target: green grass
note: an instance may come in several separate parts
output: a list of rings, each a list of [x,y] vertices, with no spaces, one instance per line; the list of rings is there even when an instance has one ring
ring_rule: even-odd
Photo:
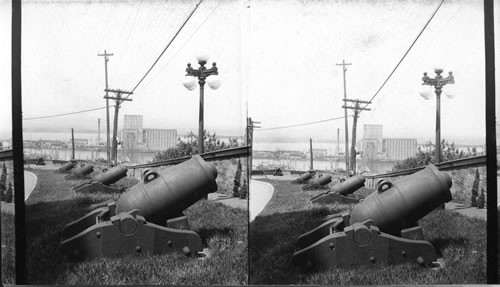
[[[336,204],[323,206],[310,203],[309,197],[322,191],[301,191],[300,186],[284,182],[266,180],[275,187],[273,197],[261,214],[250,225],[250,284],[290,284],[339,285],[376,284],[380,285],[397,284],[486,284],[486,222],[479,219],[470,218],[444,210],[436,210],[419,221],[423,229],[425,238],[433,244],[442,256],[446,267],[437,270],[421,268],[416,264],[408,264],[385,266],[350,268],[335,268],[326,272],[310,273],[300,273],[291,263],[293,253],[297,250],[296,241],[299,235],[316,227],[324,221],[324,216],[334,213],[350,210],[353,205],[345,204]],[[366,189],[358,193],[367,193],[370,191]]]
[[[7,284],[11,285],[15,284],[15,229],[14,216],[6,213],[1,213],[1,244],[2,248],[1,252],[2,278],[2,284]]]
[[[38,177],[38,184],[27,202],[26,210],[27,258],[27,284],[59,284],[63,285],[74,284],[173,284],[212,285],[217,284],[230,285],[247,284],[248,247],[247,238],[248,230],[247,211],[231,208],[216,202],[200,201],[184,211],[190,221],[191,229],[198,233],[212,256],[202,259],[187,257],[182,254],[145,255],[116,258],[100,258],[89,261],[74,263],[67,262],[60,251],[61,234],[65,225],[85,215],[89,210],[103,202],[116,199],[120,195],[112,194],[74,195],[71,189],[72,182],[63,180],[64,175],[42,170],[34,170]]]

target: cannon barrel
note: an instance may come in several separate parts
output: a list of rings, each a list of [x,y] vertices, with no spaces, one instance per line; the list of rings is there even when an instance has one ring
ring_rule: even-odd
[[[164,224],[167,219],[178,216],[185,209],[208,194],[217,190],[217,185],[215,180],[217,176],[217,171],[214,165],[206,162],[198,155],[194,155],[191,159],[161,172],[150,171],[145,174],[143,181],[137,184],[121,195],[116,204],[116,213],[126,212],[137,208],[147,220],[159,224]]]
[[[403,178],[393,183],[386,180],[379,181],[376,191],[371,194],[353,208],[351,213],[350,224],[358,222],[362,222],[369,219],[373,220],[375,225],[379,227],[381,231],[394,235],[399,236],[400,231],[405,228],[410,227],[427,214],[442,204],[451,200],[450,188],[452,184],[451,178],[448,174],[441,172],[433,165],[429,165],[424,169],[409,176]]]
[[[82,167],[74,170],[73,173],[76,174],[87,175],[93,172],[94,168],[94,166],[92,165],[86,165]]]
[[[332,180],[332,176],[330,175],[326,175],[319,177],[313,180],[312,184],[317,184],[323,186],[331,182]]]
[[[74,168],[75,166],[75,162],[70,161],[61,166],[58,170],[61,171],[68,171]]]
[[[365,178],[359,175],[358,175],[351,177],[347,178],[344,182],[340,182],[336,184],[332,187],[332,191],[335,193],[342,194],[340,195],[346,196],[353,193],[360,188],[364,186],[365,180]]]
[[[94,181],[102,183],[104,185],[108,185],[112,184],[116,182],[127,175],[127,168],[122,166],[116,166],[106,171],[108,172],[101,173],[97,175],[93,178]]]
[[[310,179],[311,179],[313,174],[311,172],[307,172],[303,174],[296,179],[299,181],[306,181]]]
[[[313,172],[308,171],[301,175],[296,179],[291,182],[292,183],[296,184],[299,183],[304,183],[311,179],[313,175]]]

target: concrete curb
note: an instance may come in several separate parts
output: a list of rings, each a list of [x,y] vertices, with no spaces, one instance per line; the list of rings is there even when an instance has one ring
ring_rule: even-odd
[[[272,198],[274,192],[274,188],[271,184],[255,180],[250,180],[249,207],[249,216],[250,222],[254,220],[257,215],[261,212]]]

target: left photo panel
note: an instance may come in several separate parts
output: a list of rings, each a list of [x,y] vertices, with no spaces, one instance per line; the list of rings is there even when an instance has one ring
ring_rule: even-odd
[[[108,285],[128,284],[195,285],[248,285],[248,167],[249,151],[245,110],[246,94],[243,88],[242,33],[244,5],[238,1],[201,0],[185,1],[22,1],[21,45],[22,115],[8,115],[0,133],[1,144],[0,183],[2,190],[2,284],[16,284],[16,227],[25,229],[25,272],[22,282],[31,285]],[[22,149],[25,187],[21,191],[13,187],[12,166],[15,161],[8,153]],[[24,192],[25,225],[14,224],[16,202],[9,197]],[[2,33],[10,36],[12,25],[10,21],[11,2],[2,1],[2,21]],[[18,131],[12,131],[12,121],[22,121],[22,146],[16,146],[13,139]],[[10,37],[1,41],[2,57],[10,54]],[[11,95],[10,82],[2,82],[2,95]],[[2,68],[2,79],[10,79],[11,70]]]

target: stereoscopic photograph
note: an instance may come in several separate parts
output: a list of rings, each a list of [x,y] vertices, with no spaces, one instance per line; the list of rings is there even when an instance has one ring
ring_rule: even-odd
[[[498,8],[488,1],[444,0],[311,0],[167,0],[38,0],[0,1],[1,59],[0,160],[2,284],[11,285],[373,285],[494,284],[490,272],[497,255],[489,252],[497,237],[491,211],[498,215],[494,168],[496,128],[492,27]]]

